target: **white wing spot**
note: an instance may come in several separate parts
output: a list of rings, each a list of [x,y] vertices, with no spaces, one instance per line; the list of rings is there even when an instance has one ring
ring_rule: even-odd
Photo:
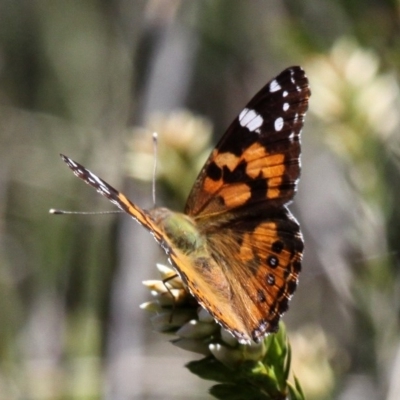
[[[280,117],[276,119],[274,123],[274,127],[276,131],[281,131],[282,127],[283,129],[284,121],[282,117]]]
[[[283,97],[287,97],[288,96],[288,92],[286,91],[284,91],[282,95]]]
[[[109,195],[111,194],[108,188],[103,184],[102,183],[99,187],[102,192]]]
[[[291,141],[295,140],[294,139],[295,133],[296,132],[292,131],[289,136],[288,139]]]
[[[283,106],[283,111],[285,111],[286,112],[289,108],[289,103],[284,103]]]
[[[89,174],[87,180],[91,183],[97,186],[97,190],[101,193],[103,193],[109,195],[110,195],[110,192],[106,185],[95,175],[89,171],[88,172]]]
[[[88,170],[89,176],[88,180],[92,181],[90,182],[94,182],[96,183],[100,186],[103,186],[103,184],[101,180],[95,175],[89,171]]]
[[[282,89],[279,83],[275,80],[274,80],[270,83],[269,87],[270,93],[275,92]]]
[[[241,125],[241,126],[245,126],[242,123],[242,121],[245,116],[249,111],[249,110],[250,109],[244,108],[239,115],[239,121]]]
[[[259,129],[262,125],[264,120],[263,119],[260,114],[257,113],[253,110],[251,110],[246,108],[240,113],[239,118],[239,122],[242,127],[246,127],[251,132],[255,131],[259,134]]]

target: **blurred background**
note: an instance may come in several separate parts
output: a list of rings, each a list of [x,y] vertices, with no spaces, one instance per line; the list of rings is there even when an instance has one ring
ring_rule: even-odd
[[[159,135],[157,203],[180,209],[209,150],[247,101],[269,80],[289,65],[302,65],[309,77],[312,95],[303,133],[302,178],[292,209],[300,221],[305,238],[305,255],[299,287],[284,318],[293,350],[293,368],[309,400],[399,399],[400,387],[400,131],[400,3],[386,0],[357,1],[197,0],[123,0],[45,1],[0,0],[0,399],[208,399],[207,389],[211,384],[191,375],[183,364],[199,357],[171,346],[169,337],[153,331],[147,314],[138,306],[151,298],[141,281],[158,277],[154,262],[166,260],[151,236],[126,215],[56,216],[47,214],[50,207],[86,211],[110,210],[112,205],[73,176],[57,155],[63,153],[82,163],[122,191],[141,207],[151,207],[151,176],[153,164],[151,132],[156,129]]]

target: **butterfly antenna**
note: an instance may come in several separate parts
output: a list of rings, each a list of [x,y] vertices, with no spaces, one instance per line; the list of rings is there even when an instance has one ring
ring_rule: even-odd
[[[152,185],[152,189],[153,207],[157,206],[156,205],[156,177],[157,167],[158,139],[158,135],[155,131],[152,136],[153,140],[153,145],[154,163],[153,168]]]
[[[123,213],[123,211],[119,210],[101,211],[95,212],[75,211],[69,211],[57,209],[51,209],[50,208],[49,213],[55,215],[95,215],[114,214]]]

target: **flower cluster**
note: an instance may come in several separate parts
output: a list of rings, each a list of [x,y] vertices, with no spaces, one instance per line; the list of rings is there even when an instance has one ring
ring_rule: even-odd
[[[172,341],[174,345],[183,349],[208,356],[212,354],[219,361],[228,366],[237,365],[247,360],[260,361],[265,355],[265,346],[263,342],[246,346],[240,345],[236,339],[228,332],[217,324],[212,316],[195,302],[192,296],[186,290],[182,281],[172,269],[159,263],[157,267],[161,275],[162,280],[150,280],[143,282],[154,297],[153,301],[142,304],[141,308],[154,314],[151,319],[155,331],[173,333],[178,337]]]

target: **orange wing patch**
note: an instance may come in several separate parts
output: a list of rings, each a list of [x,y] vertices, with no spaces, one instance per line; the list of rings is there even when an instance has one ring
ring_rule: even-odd
[[[264,182],[264,197],[266,200],[271,199],[277,199],[281,194],[281,186],[284,182],[284,174],[297,166],[294,164],[285,165],[285,155],[281,153],[269,155],[263,146],[258,143],[254,143],[247,149],[243,153],[240,157],[230,153],[219,153],[214,151],[214,156],[211,158],[213,169],[221,172],[213,175],[205,176],[202,187],[203,202],[208,197],[208,205],[206,209],[202,210],[202,214],[210,213],[223,207],[225,209],[233,209],[244,205],[251,199],[252,193],[252,187],[257,185],[261,188]],[[234,178],[237,182],[232,182],[230,177]]]

